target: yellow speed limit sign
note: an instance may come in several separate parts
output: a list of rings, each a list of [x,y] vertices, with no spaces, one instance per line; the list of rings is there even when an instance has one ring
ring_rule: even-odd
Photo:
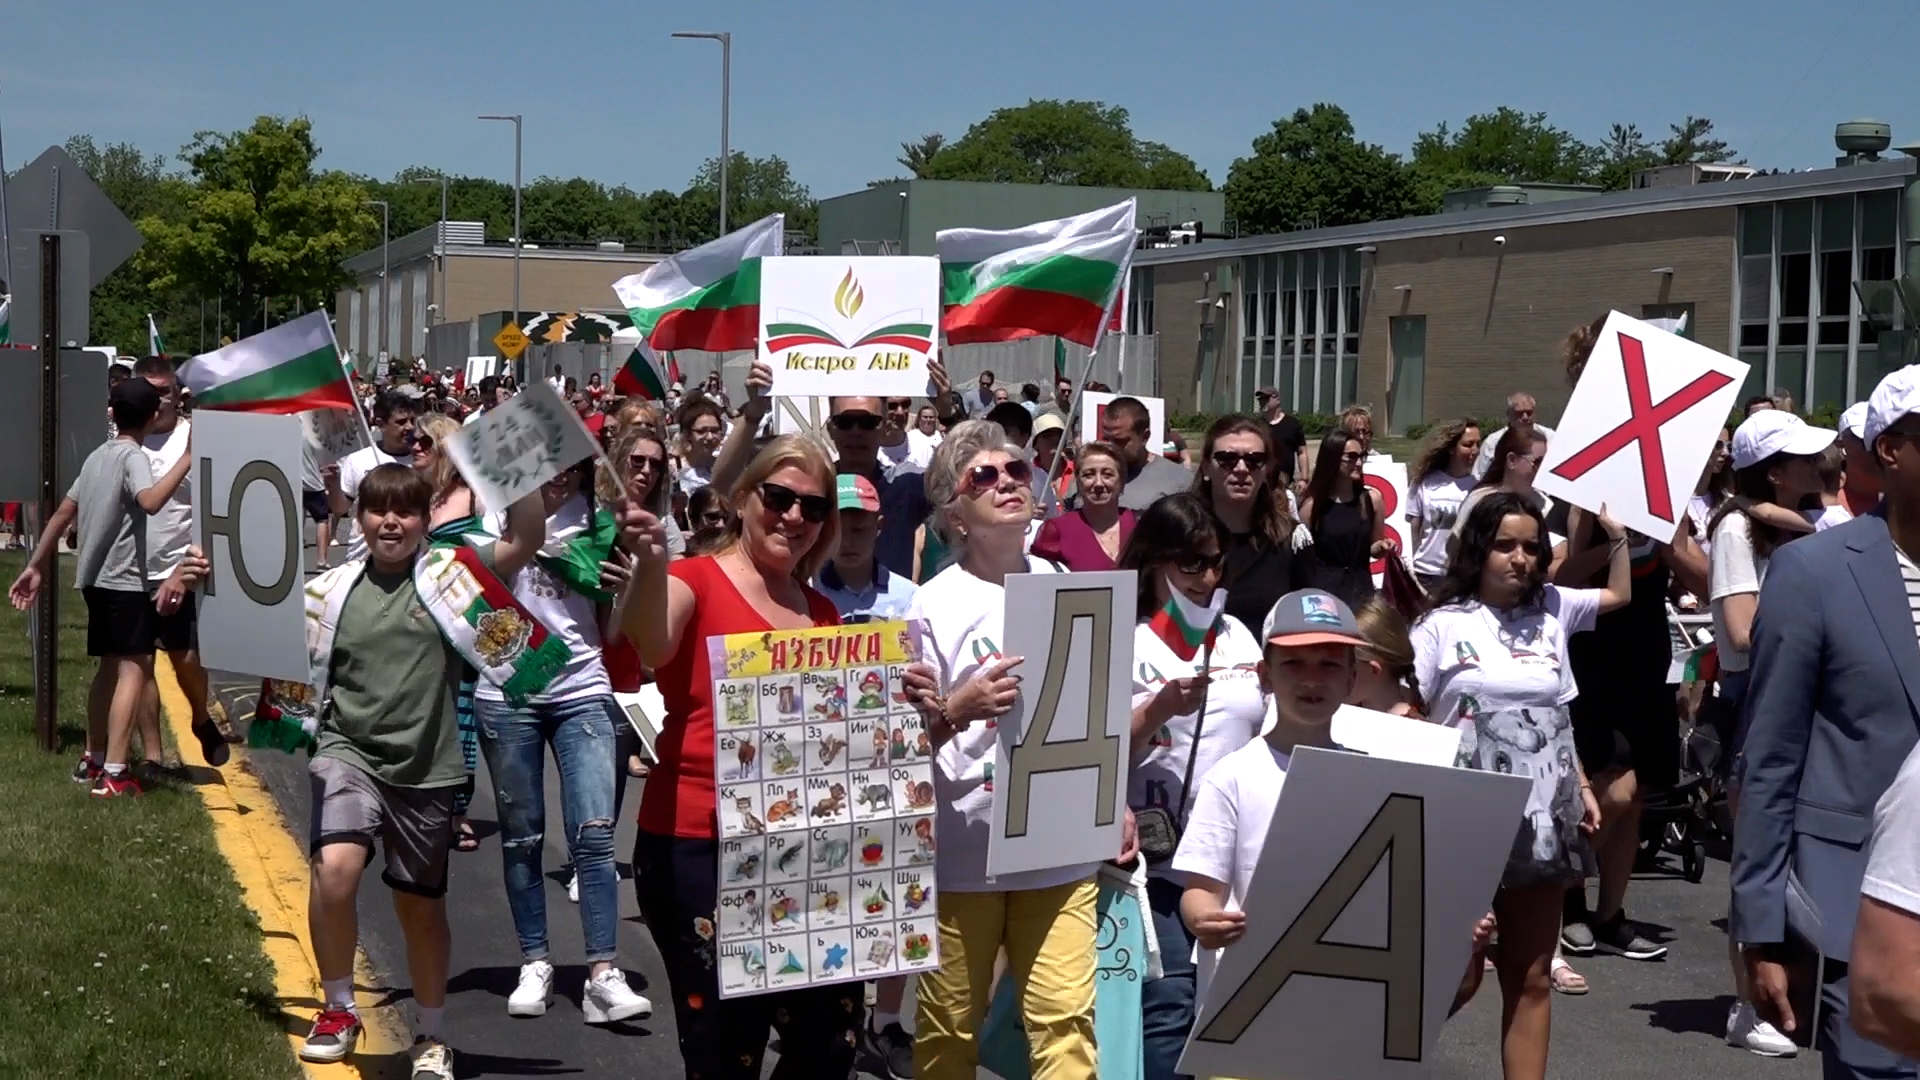
[[[519,326],[513,323],[507,323],[493,339],[494,344],[509,360],[517,360],[529,344],[529,340]]]

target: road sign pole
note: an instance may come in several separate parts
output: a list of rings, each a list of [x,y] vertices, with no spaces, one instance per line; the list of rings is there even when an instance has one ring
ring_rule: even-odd
[[[59,338],[61,237],[56,234],[42,234],[40,247],[41,303],[40,359],[42,376],[40,430],[40,519],[43,528],[55,512],[57,500],[60,342]],[[50,562],[49,579],[42,582],[35,608],[35,731],[41,748],[49,753],[57,750],[58,685],[57,681],[59,566],[57,555]]]

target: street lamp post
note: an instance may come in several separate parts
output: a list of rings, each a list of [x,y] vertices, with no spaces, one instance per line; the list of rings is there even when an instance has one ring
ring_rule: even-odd
[[[447,284],[446,236],[445,231],[448,219],[448,177],[443,172],[437,177],[416,177],[414,183],[438,183],[441,189],[439,223],[435,247],[438,258],[440,300],[434,322],[443,322],[446,316]]]
[[[730,152],[729,133],[730,107],[730,58],[731,32],[673,32],[672,37],[690,39],[710,39],[719,42],[722,48],[721,151],[719,162],[719,233],[724,236],[728,230],[728,176]]]
[[[512,323],[517,326],[521,318],[521,254],[523,245],[522,224],[522,114],[487,114],[478,118],[484,121],[510,121],[514,128],[514,210]],[[523,367],[518,374],[519,381],[526,382],[526,373]],[[525,361],[518,361],[515,366],[521,366]]]
[[[388,281],[389,263],[389,222],[390,209],[388,200],[369,199],[363,201],[363,205],[378,205],[382,211],[382,255],[380,321],[379,339],[381,356],[385,357],[388,351],[389,287]]]

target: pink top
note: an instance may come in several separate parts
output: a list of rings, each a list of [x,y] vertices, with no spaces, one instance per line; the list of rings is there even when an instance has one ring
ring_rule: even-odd
[[[1030,550],[1032,555],[1058,563],[1071,572],[1112,571],[1117,568],[1115,560],[1107,555],[1094,530],[1077,509],[1045,522],[1036,536]],[[1123,551],[1136,523],[1134,511],[1122,509],[1118,519],[1119,549]]]

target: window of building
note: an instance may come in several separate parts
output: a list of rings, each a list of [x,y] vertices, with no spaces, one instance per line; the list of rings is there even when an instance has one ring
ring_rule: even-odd
[[[1154,266],[1133,268],[1127,300],[1126,331],[1131,334],[1142,335],[1151,335],[1155,333],[1154,316]]]
[[[1250,404],[1253,390],[1264,384],[1278,387],[1284,407],[1298,412],[1332,412],[1354,401],[1358,390],[1362,258],[1356,250],[1330,249],[1249,257],[1243,261],[1243,293],[1239,300],[1242,317],[1240,384],[1234,389],[1233,400]]]

